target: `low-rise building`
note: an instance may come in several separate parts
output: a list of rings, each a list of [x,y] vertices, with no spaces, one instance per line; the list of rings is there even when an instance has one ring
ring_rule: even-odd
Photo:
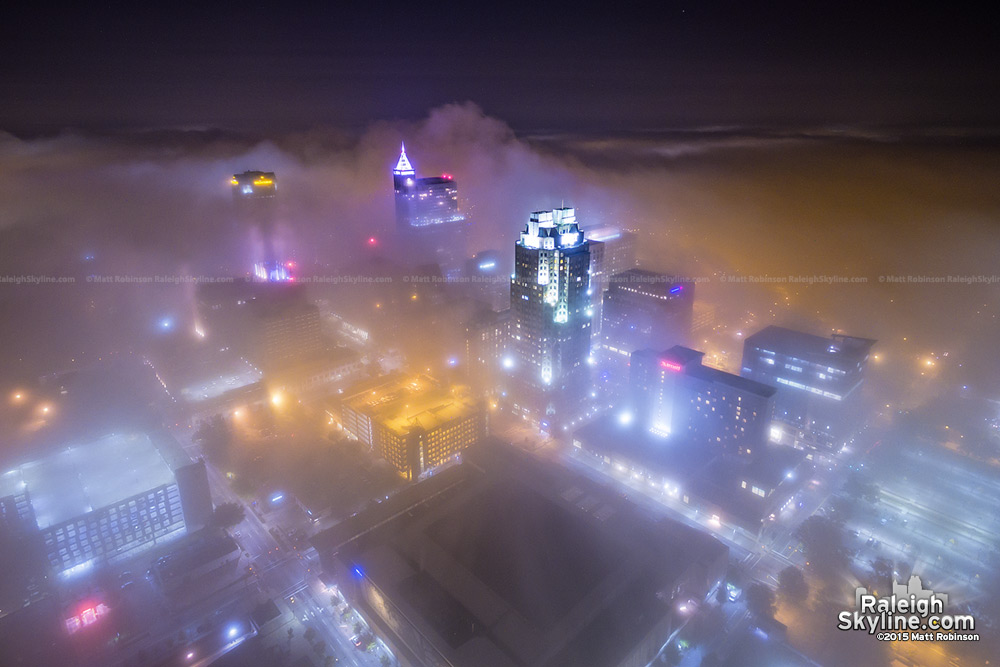
[[[729,549],[709,535],[671,520],[654,521],[611,490],[556,466],[538,461],[501,446],[470,451],[464,462],[407,489],[312,538],[325,570],[337,581],[340,592],[406,664],[489,667],[589,665],[595,667],[630,667],[648,664],[687,615],[690,605],[700,604],[723,580]]]
[[[340,408],[341,424],[346,432],[367,445],[379,456],[389,462],[404,479],[411,480],[459,457],[462,451],[481,442],[487,431],[487,418],[483,403],[474,398],[468,388],[461,386],[443,387],[428,377],[394,375],[384,379],[366,382],[344,393]]]

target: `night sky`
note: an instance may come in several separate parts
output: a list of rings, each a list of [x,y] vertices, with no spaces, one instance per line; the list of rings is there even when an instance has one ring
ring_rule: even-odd
[[[519,131],[628,131],[727,124],[774,125],[826,124],[983,126],[997,122],[1000,96],[996,21],[950,3],[888,7],[883,3],[663,3],[650,9],[607,3],[592,11],[574,3],[544,9],[479,3],[413,3],[388,8],[379,3],[321,3],[311,6],[203,3],[196,13],[161,4],[137,3],[124,11],[91,3],[59,11],[20,7],[7,13],[1,29],[0,128],[22,136],[70,127],[93,128],[207,126],[253,131],[299,129],[320,125],[359,129],[373,120],[417,119],[443,103],[471,101]]]

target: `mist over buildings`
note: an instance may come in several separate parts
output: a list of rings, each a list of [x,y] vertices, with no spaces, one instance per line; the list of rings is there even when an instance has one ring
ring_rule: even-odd
[[[374,123],[357,137],[331,129],[261,137],[204,128],[101,134],[67,131],[49,138],[22,139],[6,134],[0,141],[0,251],[6,275],[74,277],[73,285],[3,285],[5,364],[15,376],[34,376],[106,350],[108,343],[148,339],[163,313],[184,320],[191,290],[173,285],[90,284],[87,275],[229,276],[246,274],[257,234],[236,229],[228,176],[248,168],[277,172],[281,190],[274,238],[284,251],[310,269],[326,274],[349,269],[364,257],[364,239],[388,233],[393,213],[387,172],[402,139],[422,173],[450,172],[462,183],[462,206],[471,219],[471,250],[496,249],[508,254],[528,212],[565,203],[576,206],[585,229],[612,224],[640,231],[642,262],[660,270],[710,279],[700,293],[728,314],[752,313],[762,322],[808,323],[819,329],[843,329],[883,340],[889,357],[934,350],[990,359],[984,347],[997,331],[995,290],[986,284],[880,284],[880,276],[990,276],[998,249],[1000,158],[959,136],[930,138],[877,131],[715,128],[624,136],[516,135],[506,124],[469,103],[434,108],[421,123]],[[862,284],[732,283],[732,276],[863,278]],[[992,364],[976,363],[969,380],[985,384],[993,374]],[[890,332],[909,332],[907,346]],[[968,322],[956,332],[953,322]]]

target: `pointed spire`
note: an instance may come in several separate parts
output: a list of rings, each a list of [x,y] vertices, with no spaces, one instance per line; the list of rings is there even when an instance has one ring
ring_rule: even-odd
[[[401,142],[401,152],[393,173],[397,175],[406,175],[411,176],[415,174],[415,173],[405,153],[405,144]]]

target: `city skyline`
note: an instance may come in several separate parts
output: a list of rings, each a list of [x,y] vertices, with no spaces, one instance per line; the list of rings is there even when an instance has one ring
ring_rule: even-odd
[[[268,6],[13,8],[0,37],[0,467],[0,663],[49,666],[432,667],[950,667],[986,664],[1000,653],[1000,327],[1000,81],[993,18],[967,8],[670,2],[647,6]]]

